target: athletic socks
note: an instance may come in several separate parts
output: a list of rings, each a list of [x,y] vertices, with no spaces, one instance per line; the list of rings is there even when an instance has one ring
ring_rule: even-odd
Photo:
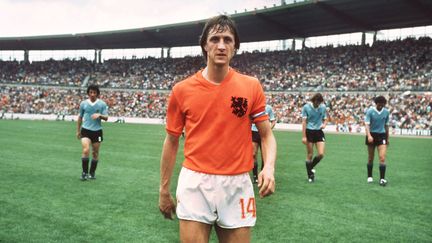
[[[311,170],[312,170],[313,166],[312,168],[312,162],[307,160],[305,162],[308,178],[309,177],[313,174]]]
[[[379,168],[380,172],[380,179],[384,179],[385,177],[386,168],[386,164],[380,164]]]
[[[99,160],[95,160],[93,158],[91,162],[90,173],[92,175],[94,175],[97,167],[98,161]]]
[[[83,173],[87,174],[88,172],[89,158],[82,158],[82,167]]]
[[[367,163],[367,171],[368,177],[372,177],[373,163]]]
[[[312,161],[312,165],[311,169],[312,169],[319,163],[322,158],[321,156],[315,156]]]

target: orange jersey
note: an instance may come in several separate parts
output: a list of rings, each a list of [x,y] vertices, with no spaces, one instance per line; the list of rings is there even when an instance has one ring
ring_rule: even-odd
[[[265,113],[265,96],[259,81],[255,78],[240,74],[230,68],[226,77],[219,85],[211,83],[204,78],[201,71],[175,85],[170,96],[168,105],[166,130],[169,134],[180,136],[184,127],[186,132],[184,151],[185,159],[182,166],[195,171],[211,174],[232,175],[250,171],[253,167],[251,132],[251,123],[270,119]]]

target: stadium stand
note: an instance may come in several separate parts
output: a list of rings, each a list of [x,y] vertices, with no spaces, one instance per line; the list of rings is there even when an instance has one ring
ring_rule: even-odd
[[[352,45],[351,46],[310,48],[297,51],[257,52],[240,54],[234,58],[233,67],[245,73],[259,78],[267,91],[407,91],[431,91],[431,84],[432,56],[428,53],[432,52],[432,38],[426,37],[417,39],[410,38],[394,41],[378,41],[372,47]],[[199,70],[203,65],[203,57],[186,57],[184,58],[155,58],[124,60],[109,60],[99,64],[95,64],[87,60],[72,60],[35,62],[28,64],[7,61],[0,63],[0,78],[2,84],[25,84],[80,87],[87,78],[90,83],[96,83],[105,88],[140,89],[149,90],[170,90],[175,82]]]

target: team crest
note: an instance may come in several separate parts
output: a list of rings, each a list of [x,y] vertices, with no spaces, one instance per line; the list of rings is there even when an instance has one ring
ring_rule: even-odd
[[[248,108],[248,103],[247,98],[240,97],[236,97],[232,96],[231,99],[232,104],[231,105],[233,115],[234,113],[237,117],[241,117],[245,115]]]

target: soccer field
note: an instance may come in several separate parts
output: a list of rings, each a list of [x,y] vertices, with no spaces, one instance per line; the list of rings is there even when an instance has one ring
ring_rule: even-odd
[[[178,242],[178,220],[169,221],[162,218],[158,208],[159,162],[164,134],[164,126],[104,123],[104,140],[101,149],[96,181],[79,181],[81,170],[81,146],[75,135],[76,123],[47,121],[0,120],[0,242]],[[374,181],[371,185],[366,183],[366,166],[367,154],[363,136],[327,134],[326,155],[317,168],[316,182],[312,184],[307,183],[304,161],[305,149],[299,132],[275,131],[278,144],[278,153],[276,169],[276,193],[271,197],[257,200],[257,225],[253,228],[252,242],[432,242],[432,139],[422,139],[394,137],[390,139],[387,160],[387,176],[389,183],[385,188],[378,185],[378,160],[375,158]],[[181,149],[171,187],[174,192],[182,155]],[[211,242],[218,242],[213,232]]]

